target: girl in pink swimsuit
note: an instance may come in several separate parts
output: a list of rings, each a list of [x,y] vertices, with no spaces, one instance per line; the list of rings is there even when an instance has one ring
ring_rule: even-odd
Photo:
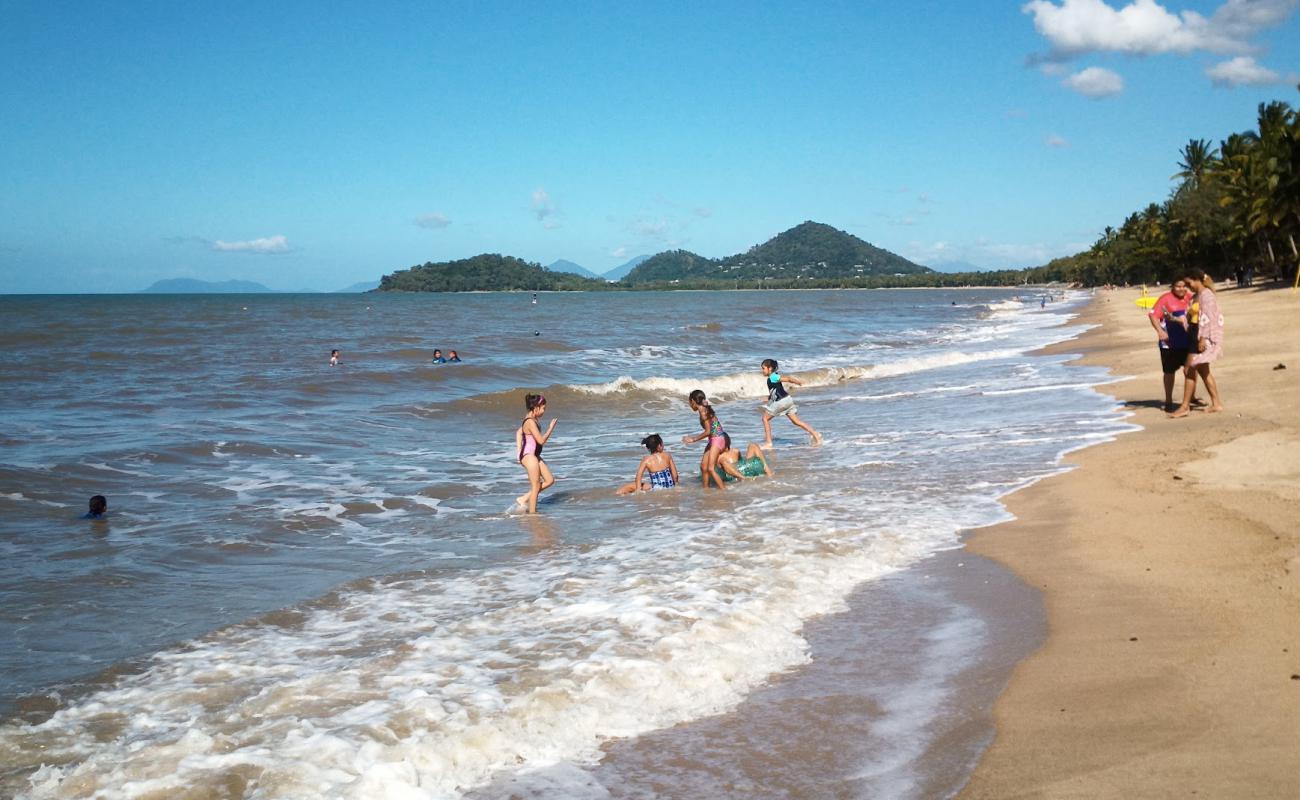
[[[688,399],[691,409],[697,411],[703,431],[695,436],[683,436],[683,443],[695,442],[708,438],[708,444],[700,462],[703,486],[707,489],[711,482],[720,489],[725,488],[722,480],[717,477],[715,471],[719,454],[726,449],[723,426],[702,390],[696,389],[689,394]]]
[[[517,459],[526,472],[530,483],[530,490],[516,499],[516,504],[523,507],[527,513],[536,513],[537,502],[540,492],[554,484],[555,478],[541,457],[543,447],[551,435],[557,423],[555,419],[551,420],[545,433],[540,432],[538,421],[545,412],[546,402],[544,396],[537,394],[528,394],[525,398],[527,414],[516,431],[515,439]]]

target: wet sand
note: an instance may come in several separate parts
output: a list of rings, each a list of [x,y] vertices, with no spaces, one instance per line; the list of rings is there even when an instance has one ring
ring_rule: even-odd
[[[1128,406],[1141,431],[1067,457],[1076,470],[1044,480],[1005,500],[1018,520],[977,532],[968,541],[969,549],[1007,565],[1044,594],[1049,632],[1043,647],[1019,665],[994,710],[996,736],[960,796],[968,798],[1061,797],[1300,797],[1300,349],[1294,333],[1300,298],[1288,288],[1220,290],[1220,303],[1226,322],[1224,358],[1212,366],[1227,410],[1175,420],[1166,417],[1154,334],[1135,302],[1138,290],[1099,292],[1082,320],[1099,326],[1057,349],[1136,378],[1100,388]]]

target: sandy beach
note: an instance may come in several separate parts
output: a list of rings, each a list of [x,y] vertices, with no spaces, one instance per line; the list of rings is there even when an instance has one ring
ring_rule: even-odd
[[[995,708],[996,737],[961,795],[968,798],[1055,797],[1300,797],[1300,401],[1300,349],[1289,332],[1300,298],[1289,287],[1219,290],[1226,325],[1224,357],[1212,366],[1227,410],[1175,420],[1166,417],[1154,334],[1135,302],[1139,290],[1098,291],[1083,320],[1098,326],[1058,349],[1131,378],[1101,388],[1129,408],[1140,431],[1066,457],[1076,468],[1006,498],[1017,520],[978,532],[967,541],[971,550],[1005,564],[1044,594],[1049,632],[1045,646],[1019,665]]]

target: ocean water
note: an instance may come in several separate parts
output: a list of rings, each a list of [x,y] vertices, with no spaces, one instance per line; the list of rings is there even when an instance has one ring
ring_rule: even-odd
[[[540,294],[403,295],[0,297],[0,409],[0,795],[30,797],[214,797],[297,798],[927,796],[956,789],[988,732],[969,718],[990,701],[965,678],[998,656],[999,612],[953,574],[962,531],[1006,519],[1000,496],[1060,469],[1060,455],[1128,429],[1113,400],[1094,391],[1105,372],[1033,352],[1080,332],[1070,321],[1087,296],[1072,293],[1047,304],[1011,291],[881,291]],[[701,446],[679,443],[699,427],[684,398],[703,388],[737,445],[761,440],[762,359],[772,357],[806,384],[793,390],[802,417],[826,437],[819,448],[786,420],[775,419],[774,476],[707,493],[695,479]],[[558,427],[544,454],[558,480],[532,517],[510,511],[527,484],[513,449],[526,391],[542,391]],[[647,433],[662,433],[686,485],[674,491],[615,498],[613,488],[631,479]],[[764,741],[812,741],[849,716],[825,759],[768,755]],[[821,685],[855,686],[854,701],[815,714]],[[107,521],[79,520],[92,493],[109,497]],[[459,350],[463,364],[430,365],[433,347]],[[726,752],[717,747],[729,726],[747,732]]]

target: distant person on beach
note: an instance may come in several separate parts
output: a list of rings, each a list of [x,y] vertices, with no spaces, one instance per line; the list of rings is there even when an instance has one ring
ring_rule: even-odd
[[[447,359],[447,363],[459,363],[462,361],[458,355],[456,350],[451,350]]]
[[[625,495],[637,492],[671,488],[679,484],[678,474],[675,463],[671,455],[665,451],[661,435],[651,434],[641,440],[641,444],[650,452],[640,462],[633,482],[624,485],[617,490],[617,494]]]
[[[338,349],[333,349],[329,360],[329,364],[331,367],[335,367],[338,365],[340,352]]]
[[[1183,402],[1170,416],[1174,418],[1184,417],[1189,414],[1198,376],[1204,383],[1210,395],[1210,405],[1207,410],[1210,414],[1222,411],[1223,407],[1215,378],[1212,374],[1210,367],[1222,354],[1224,319],[1219,308],[1211,277],[1201,269],[1191,269],[1185,278],[1188,285],[1195,293],[1199,311],[1197,338],[1192,346],[1184,386]]]
[[[433,357],[431,363],[438,364],[443,364],[447,363],[447,359],[443,355],[441,349],[435,349],[433,353]]]
[[[796,413],[796,405],[784,386],[784,381],[802,387],[802,381],[788,376],[783,377],[778,371],[778,361],[768,358],[761,363],[761,370],[765,377],[766,388],[768,393],[768,402],[760,406],[765,436],[764,449],[773,448],[771,425],[772,417],[785,415],[791,423],[807,432],[812,438],[813,444],[820,444],[822,439],[819,433],[806,423],[800,420]]]
[[[80,518],[85,519],[96,520],[106,518],[107,514],[108,504],[106,498],[102,495],[94,495],[89,500],[89,511]]]
[[[700,466],[702,485],[707,489],[712,482],[719,489],[725,488],[723,482],[717,478],[715,471],[718,456],[725,448],[724,429],[713,408],[702,390],[696,389],[689,394],[688,401],[690,408],[698,413],[702,432],[692,436],[682,436],[682,442],[688,444],[707,439],[708,443],[701,459]]]
[[[1163,377],[1165,411],[1170,412],[1174,410],[1173,393],[1176,373],[1185,368],[1188,355],[1189,343],[1188,327],[1190,323],[1189,314],[1192,299],[1187,281],[1183,278],[1177,278],[1171,284],[1170,290],[1157,299],[1147,318],[1157,334]]]
[[[538,301],[538,298],[536,293],[532,294],[531,304],[536,305]]]
[[[555,478],[542,458],[542,448],[553,433],[557,420],[551,420],[544,435],[539,429],[538,420],[545,414],[546,400],[542,394],[527,394],[525,398],[526,414],[515,434],[517,460],[525,470],[530,484],[530,490],[516,499],[516,504],[523,507],[527,513],[536,513],[538,495],[555,483]]]
[[[749,443],[743,456],[739,450],[731,446],[730,436],[724,432],[725,448],[718,458],[718,473],[724,482],[728,482],[758,477],[765,475],[772,476],[774,472],[764,455],[761,447],[755,443]]]

